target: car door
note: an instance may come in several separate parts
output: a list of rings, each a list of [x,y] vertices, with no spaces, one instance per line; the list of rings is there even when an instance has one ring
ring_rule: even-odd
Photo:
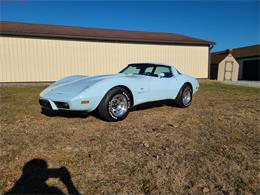
[[[147,102],[151,101],[150,98],[150,88],[151,76],[148,75],[152,75],[154,68],[154,66],[148,66],[143,70],[142,75],[143,73],[142,79],[140,79],[139,78],[138,83],[135,84],[136,98],[136,104],[144,103]]]
[[[173,99],[174,97],[176,85],[175,87],[176,78],[173,75],[171,67],[165,66],[156,66],[154,72],[153,70],[153,75],[154,76],[150,77],[150,94],[149,92],[150,97],[150,101],[162,100],[167,99]]]
[[[142,68],[140,71],[140,67],[136,66],[129,67],[127,71],[128,75],[128,79],[126,84],[125,85],[130,87],[134,96],[134,104],[136,105],[150,101],[150,78],[152,73],[154,69],[154,65],[145,65],[147,66],[142,66]]]

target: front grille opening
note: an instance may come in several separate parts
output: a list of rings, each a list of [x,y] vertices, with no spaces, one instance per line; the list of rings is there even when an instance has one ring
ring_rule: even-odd
[[[42,107],[50,109],[52,109],[49,101],[48,100],[40,99],[39,98],[39,103]]]
[[[62,109],[69,109],[70,108],[68,103],[64,102],[60,102],[54,101],[54,102],[57,107],[57,108]]]

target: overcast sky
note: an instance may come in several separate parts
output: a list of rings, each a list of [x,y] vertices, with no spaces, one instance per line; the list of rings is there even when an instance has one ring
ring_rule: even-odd
[[[214,41],[218,44],[214,47],[213,51],[256,44],[260,44],[259,25],[259,13],[260,1],[163,1],[98,1],[94,2],[88,1],[24,1],[1,1],[1,21],[29,22],[34,23],[63,25],[101,28],[135,30],[161,32],[171,32]]]

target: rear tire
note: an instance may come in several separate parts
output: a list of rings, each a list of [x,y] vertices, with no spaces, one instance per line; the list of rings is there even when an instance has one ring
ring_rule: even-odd
[[[175,100],[175,104],[179,107],[184,108],[190,106],[190,105],[192,101],[192,88],[189,84],[185,83],[180,90]]]
[[[107,93],[103,98],[100,103],[98,107],[98,112],[99,114],[104,120],[109,121],[120,121],[126,118],[129,112],[129,111],[131,104],[131,100],[130,95],[124,88],[118,87],[114,87],[116,88],[113,88],[109,91]]]

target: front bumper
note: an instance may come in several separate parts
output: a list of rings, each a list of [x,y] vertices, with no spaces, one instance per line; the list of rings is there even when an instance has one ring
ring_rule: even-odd
[[[67,100],[51,99],[43,97],[40,97],[39,100],[39,104],[40,104],[42,108],[50,110],[61,110],[80,111],[85,111],[89,112],[94,110],[97,107],[98,103],[96,100],[91,98],[91,99],[82,98],[70,100]]]
[[[66,102],[53,101],[44,99],[39,99],[39,103],[43,108],[53,110],[69,110],[70,108],[69,104]]]

